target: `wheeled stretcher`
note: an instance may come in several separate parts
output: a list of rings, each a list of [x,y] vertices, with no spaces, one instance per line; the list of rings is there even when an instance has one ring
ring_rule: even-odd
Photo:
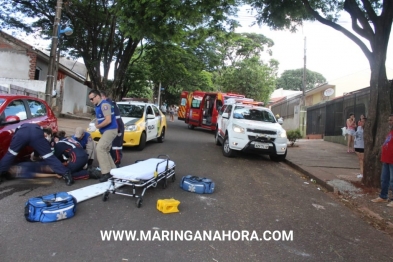
[[[137,208],[141,207],[146,189],[157,186],[162,179],[162,187],[167,188],[167,181],[170,177],[175,182],[175,163],[166,155],[160,155],[156,158],[152,158],[134,163],[134,164],[119,168],[113,169],[109,172],[113,177],[109,179],[110,183],[108,190],[103,195],[102,201],[107,201],[110,193],[134,197],[137,198],[136,202]],[[127,185],[132,187],[132,194],[125,193],[116,191],[119,185]],[[139,196],[136,192],[136,188],[142,188],[142,192]]]

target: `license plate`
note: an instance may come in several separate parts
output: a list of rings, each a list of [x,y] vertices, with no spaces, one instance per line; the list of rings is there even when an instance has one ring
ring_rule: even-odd
[[[254,146],[255,148],[264,149],[268,149],[269,148],[269,144],[257,143],[255,143]]]

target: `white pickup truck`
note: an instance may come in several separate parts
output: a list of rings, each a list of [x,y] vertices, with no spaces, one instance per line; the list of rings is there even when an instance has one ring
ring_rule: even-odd
[[[268,154],[273,161],[283,161],[287,153],[287,139],[286,132],[282,127],[282,119],[277,120],[273,114],[269,109],[262,106],[258,106],[252,103],[235,103],[231,104],[227,104],[223,106],[218,117],[215,138],[216,145],[222,145],[222,152],[224,156],[229,157],[235,156],[236,151],[243,151],[252,152],[260,154]]]

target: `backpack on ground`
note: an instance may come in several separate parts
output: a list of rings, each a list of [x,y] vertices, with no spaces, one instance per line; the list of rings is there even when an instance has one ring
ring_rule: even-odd
[[[215,183],[210,179],[206,178],[202,178],[195,176],[188,175],[183,177],[180,183],[180,186],[183,190],[200,194],[210,194],[214,192]]]
[[[27,221],[32,222],[39,222],[46,223],[53,222],[70,218],[75,215],[77,202],[75,198],[71,195],[66,192],[58,192],[58,193],[42,196],[31,198],[26,202],[25,207],[25,217]]]

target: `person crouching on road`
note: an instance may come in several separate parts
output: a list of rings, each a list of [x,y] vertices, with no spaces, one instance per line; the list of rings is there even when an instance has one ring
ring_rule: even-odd
[[[73,184],[73,179],[70,170],[62,165],[62,163],[55,157],[50,145],[52,130],[50,129],[44,129],[37,124],[25,123],[16,129],[11,141],[11,143],[7,153],[0,161],[0,174],[7,172],[13,163],[15,158],[18,154],[20,150],[26,146],[30,146],[40,155],[44,162],[48,164],[52,169],[56,173],[62,176],[65,180],[67,187]]]
[[[123,121],[120,114],[120,111],[116,103],[117,102],[115,102],[108,98],[106,92],[102,91],[101,92],[101,97],[107,101],[111,104],[114,111],[116,120],[118,127],[118,134],[112,143],[112,147],[110,153],[114,162],[116,166],[116,167],[120,167],[122,156],[122,149],[124,138],[124,133],[125,129]]]
[[[84,131],[82,127],[77,127],[75,130],[75,134],[71,137],[79,143],[86,152],[88,155],[88,169],[91,169],[95,156],[95,143],[92,138],[89,132]]]
[[[58,142],[55,144],[54,151],[54,155],[61,161],[63,161],[63,164],[72,172],[73,180],[89,179],[89,174],[87,169],[84,169],[85,167],[87,168],[88,156],[86,152],[78,142],[71,138],[60,138]]]
[[[101,98],[101,93],[97,90],[91,90],[89,93],[89,99],[95,106],[96,118],[97,116],[96,126],[101,134],[101,137],[96,147],[97,158],[102,175],[100,182],[104,182],[111,178],[110,170],[116,168],[116,166],[110,154],[111,147],[114,140],[118,134],[118,128],[115,116],[114,111],[111,104]]]

